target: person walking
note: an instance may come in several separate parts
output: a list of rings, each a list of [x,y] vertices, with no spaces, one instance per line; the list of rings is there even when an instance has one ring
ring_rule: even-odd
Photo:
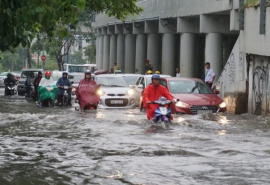
[[[214,81],[215,79],[215,74],[212,68],[210,68],[210,63],[208,62],[206,62],[205,65],[206,72],[205,77],[205,82],[209,87],[211,90]]]
[[[153,69],[153,68],[152,64],[151,64],[149,59],[146,59],[145,70],[145,75],[148,71],[152,71]]]
[[[178,67],[176,67],[176,77],[180,77],[180,68]]]
[[[119,70],[119,65],[118,67],[117,63],[114,63],[113,73],[114,72],[115,74],[116,70]]]

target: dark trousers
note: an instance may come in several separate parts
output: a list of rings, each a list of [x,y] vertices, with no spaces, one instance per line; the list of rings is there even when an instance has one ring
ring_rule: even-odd
[[[211,90],[213,83],[205,82]]]
[[[63,101],[62,100],[62,99],[64,92],[63,88],[62,90],[61,88],[58,92],[58,96],[57,100],[58,98],[58,103]],[[70,104],[71,100],[71,90],[69,90],[71,89],[67,90],[68,96],[68,104]]]

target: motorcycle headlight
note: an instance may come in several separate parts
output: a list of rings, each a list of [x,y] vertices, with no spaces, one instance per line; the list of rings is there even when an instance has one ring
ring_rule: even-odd
[[[175,105],[178,107],[188,107],[190,105],[181,101],[178,101]]]
[[[99,89],[98,91],[98,95],[102,96],[105,95],[105,92]]]
[[[219,104],[219,108],[225,108],[226,107],[226,103],[225,102],[221,102],[223,103]]]
[[[133,89],[129,89],[127,92],[127,95],[132,96],[134,93]]]

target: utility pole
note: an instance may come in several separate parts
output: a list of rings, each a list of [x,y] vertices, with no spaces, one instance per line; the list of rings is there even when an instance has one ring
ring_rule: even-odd
[[[69,41],[69,37],[68,35],[67,44],[67,49],[66,62],[68,65],[69,61],[69,45],[70,39]],[[70,25],[68,25],[68,34],[70,31]]]
[[[42,39],[43,41],[43,47],[42,45],[43,51],[43,56],[44,54],[44,34]],[[45,61],[42,61],[42,67],[44,70],[45,66]]]

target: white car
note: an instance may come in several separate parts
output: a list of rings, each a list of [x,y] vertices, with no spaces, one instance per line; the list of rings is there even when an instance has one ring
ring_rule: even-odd
[[[140,100],[142,93],[146,86],[147,86],[151,83],[152,83],[151,79],[152,75],[141,75],[138,79],[135,85],[135,90],[134,94],[136,106],[139,106]],[[172,77],[169,75],[160,75],[160,77]]]
[[[98,92],[100,96],[100,101],[98,107],[99,108],[135,108],[134,90],[135,86],[130,85],[126,82],[121,74],[100,74],[102,75],[97,75],[95,76],[95,80],[98,85],[100,85],[100,88]]]

